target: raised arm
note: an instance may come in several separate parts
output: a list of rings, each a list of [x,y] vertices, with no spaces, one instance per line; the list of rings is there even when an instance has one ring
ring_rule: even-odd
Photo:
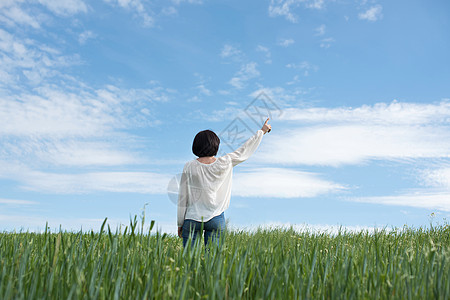
[[[268,124],[269,119],[268,117],[261,129],[256,132],[256,134],[249,138],[243,145],[233,152],[227,154],[231,159],[233,167],[246,160],[253,154],[258,147],[262,139],[263,135],[271,130],[271,126],[272,125]]]

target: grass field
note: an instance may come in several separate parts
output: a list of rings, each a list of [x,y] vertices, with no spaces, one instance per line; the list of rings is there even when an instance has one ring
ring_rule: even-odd
[[[373,233],[363,232],[357,233],[343,232],[336,234],[297,232],[286,229],[261,230],[253,232],[229,232],[222,247],[215,246],[205,250],[204,246],[183,249],[180,241],[176,236],[144,233],[137,221],[133,221],[131,225],[121,232],[113,232],[107,227],[101,229],[102,233],[86,232],[0,233],[0,299],[228,299],[450,299],[450,225],[417,229],[381,230]]]

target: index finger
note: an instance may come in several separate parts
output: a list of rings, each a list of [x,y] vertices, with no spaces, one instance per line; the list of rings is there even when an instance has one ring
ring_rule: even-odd
[[[270,118],[268,117],[265,122],[264,124],[268,124],[266,123],[268,122]]]

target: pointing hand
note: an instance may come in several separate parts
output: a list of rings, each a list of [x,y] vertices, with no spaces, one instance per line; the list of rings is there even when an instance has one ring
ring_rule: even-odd
[[[261,129],[264,133],[264,134],[270,132],[271,130],[271,126],[272,125],[268,124],[269,119],[268,117]]]

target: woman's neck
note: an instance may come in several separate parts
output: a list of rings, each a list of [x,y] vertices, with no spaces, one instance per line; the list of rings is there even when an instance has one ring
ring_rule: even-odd
[[[207,164],[213,163],[216,159],[214,156],[210,156],[208,157],[201,157],[197,158],[198,161],[202,163]]]

